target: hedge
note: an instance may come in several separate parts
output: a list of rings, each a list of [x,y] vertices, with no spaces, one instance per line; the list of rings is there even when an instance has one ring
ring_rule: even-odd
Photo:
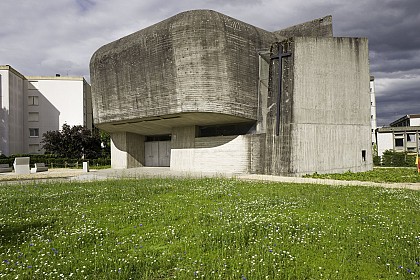
[[[390,150],[386,150],[383,154],[380,160],[374,158],[374,163],[375,165],[379,163],[381,166],[394,167],[415,167],[416,154],[410,154],[406,152],[397,152]]]
[[[40,163],[44,163],[51,168],[56,167],[77,167],[82,166],[83,161],[88,161],[91,166],[105,166],[111,164],[111,158],[86,159],[82,159],[60,158],[53,155],[45,154],[17,154],[7,157],[3,155],[0,156],[0,164],[8,164],[12,166],[16,157],[30,157],[30,164]]]

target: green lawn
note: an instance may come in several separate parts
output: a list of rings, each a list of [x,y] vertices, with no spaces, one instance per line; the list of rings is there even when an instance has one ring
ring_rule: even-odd
[[[420,191],[365,187],[352,187],[239,181],[232,179],[143,179],[139,180],[118,180],[88,183],[61,183],[0,186],[0,279],[45,279],[278,279],[418,279],[420,272]]]
[[[388,168],[376,167],[372,171],[356,173],[348,172],[341,174],[316,174],[307,175],[304,177],[316,178],[329,179],[344,180],[348,180],[369,181],[383,183],[383,182],[394,183],[420,183],[420,175],[415,167],[411,168],[406,167],[398,168]]]

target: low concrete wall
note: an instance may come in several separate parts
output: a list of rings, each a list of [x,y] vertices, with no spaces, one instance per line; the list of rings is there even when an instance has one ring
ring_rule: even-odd
[[[250,139],[249,135],[241,135],[236,137],[228,136],[206,137],[195,139],[195,146],[204,148],[171,149],[171,170],[178,171],[182,171],[201,172],[206,171],[210,172],[233,173],[247,173],[250,165]]]

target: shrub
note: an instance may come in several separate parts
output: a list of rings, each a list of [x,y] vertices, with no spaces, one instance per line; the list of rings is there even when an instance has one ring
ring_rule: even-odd
[[[387,151],[383,152],[382,158],[382,162],[381,162],[383,166],[404,167],[410,167],[415,166],[415,162],[416,156],[415,154],[409,154],[406,152],[396,152],[392,150],[385,150]]]
[[[36,163],[45,163],[47,166],[59,168],[60,167],[78,167],[82,166],[82,161],[88,161],[90,165],[95,166],[105,166],[110,165],[111,161],[110,158],[85,159],[64,158],[49,154],[15,154],[17,155],[12,155],[8,157],[4,156],[0,158],[0,164],[6,164],[13,165],[15,157],[30,157],[30,164],[32,165]]]
[[[376,166],[380,166],[381,164],[381,157],[379,156],[373,156],[373,164]]]

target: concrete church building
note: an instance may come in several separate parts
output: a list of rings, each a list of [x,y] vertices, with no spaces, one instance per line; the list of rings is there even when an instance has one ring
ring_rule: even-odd
[[[181,13],[161,22],[101,47],[93,56],[90,63],[94,120],[96,126],[111,133],[111,159],[113,168],[125,168],[145,166],[170,166],[171,170],[251,173],[296,176],[317,172],[322,173],[371,170],[372,166],[371,148],[368,43],[366,38],[333,37],[331,15],[275,32],[266,31],[214,11],[196,10]]]

